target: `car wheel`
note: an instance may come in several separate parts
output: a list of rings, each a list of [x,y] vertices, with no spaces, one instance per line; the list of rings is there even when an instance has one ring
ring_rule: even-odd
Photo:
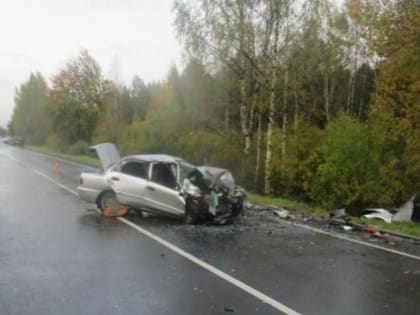
[[[185,214],[183,219],[184,223],[189,224],[193,224],[197,223],[198,217],[197,219],[196,211],[194,205],[194,204],[191,199],[187,199],[186,202],[185,209]]]
[[[120,203],[117,198],[115,192],[111,191],[105,191],[101,196],[98,203],[102,213],[105,216],[122,216],[126,214],[128,210],[128,207],[121,204]]]

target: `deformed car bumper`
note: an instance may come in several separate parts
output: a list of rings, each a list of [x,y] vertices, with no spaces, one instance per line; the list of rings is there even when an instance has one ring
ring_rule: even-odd
[[[97,199],[99,195],[100,191],[96,189],[90,188],[83,186],[78,186],[77,189],[78,194],[80,199],[88,203],[96,203]]]
[[[230,223],[237,215],[243,211],[243,204],[246,194],[243,188],[235,185],[233,177],[228,170],[211,167],[199,167],[189,174],[184,182],[182,191],[186,196],[186,215],[193,217],[196,222],[203,221],[211,221],[218,224],[223,224]]]

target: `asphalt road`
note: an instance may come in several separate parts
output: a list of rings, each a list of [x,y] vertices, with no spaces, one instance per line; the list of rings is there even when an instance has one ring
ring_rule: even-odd
[[[104,218],[81,202],[74,194],[80,172],[90,168],[58,160],[0,143],[0,314],[251,314],[282,314],[265,298],[270,298],[283,308],[283,312],[293,311],[305,314],[417,314],[420,308],[420,260],[353,243],[288,224],[265,222],[242,221],[232,226],[188,226],[172,219],[127,215],[126,222],[113,218]],[[151,233],[158,241],[126,224],[127,222]]]

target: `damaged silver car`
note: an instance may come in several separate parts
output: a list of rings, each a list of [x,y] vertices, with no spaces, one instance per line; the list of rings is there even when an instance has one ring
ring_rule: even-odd
[[[81,199],[89,203],[95,203],[105,216],[120,216],[125,214],[130,208],[150,213],[183,218],[184,222],[191,224],[207,221],[223,224],[230,222],[242,211],[245,197],[245,190],[241,187],[236,185],[232,174],[226,169],[205,166],[197,167],[180,158],[162,154],[134,155],[121,158],[114,144],[104,143],[92,147],[100,159],[103,167],[102,171],[98,173],[89,173],[85,172],[80,175],[80,184],[77,189]]]

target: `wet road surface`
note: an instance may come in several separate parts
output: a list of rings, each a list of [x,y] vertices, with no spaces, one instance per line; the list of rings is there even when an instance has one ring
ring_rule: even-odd
[[[103,218],[94,211],[88,211],[86,205],[70,192],[77,187],[80,172],[90,168],[59,161],[58,170],[56,160],[29,151],[0,144],[0,314],[268,314],[280,314],[277,310],[126,225],[114,218]],[[420,306],[420,261],[345,241],[286,224],[267,222],[250,223],[243,220],[231,226],[189,226],[170,219],[130,215],[125,218],[296,311],[305,314],[416,314]],[[60,188],[57,183],[68,187],[70,191]],[[54,180],[56,184],[48,180],[45,175]]]

